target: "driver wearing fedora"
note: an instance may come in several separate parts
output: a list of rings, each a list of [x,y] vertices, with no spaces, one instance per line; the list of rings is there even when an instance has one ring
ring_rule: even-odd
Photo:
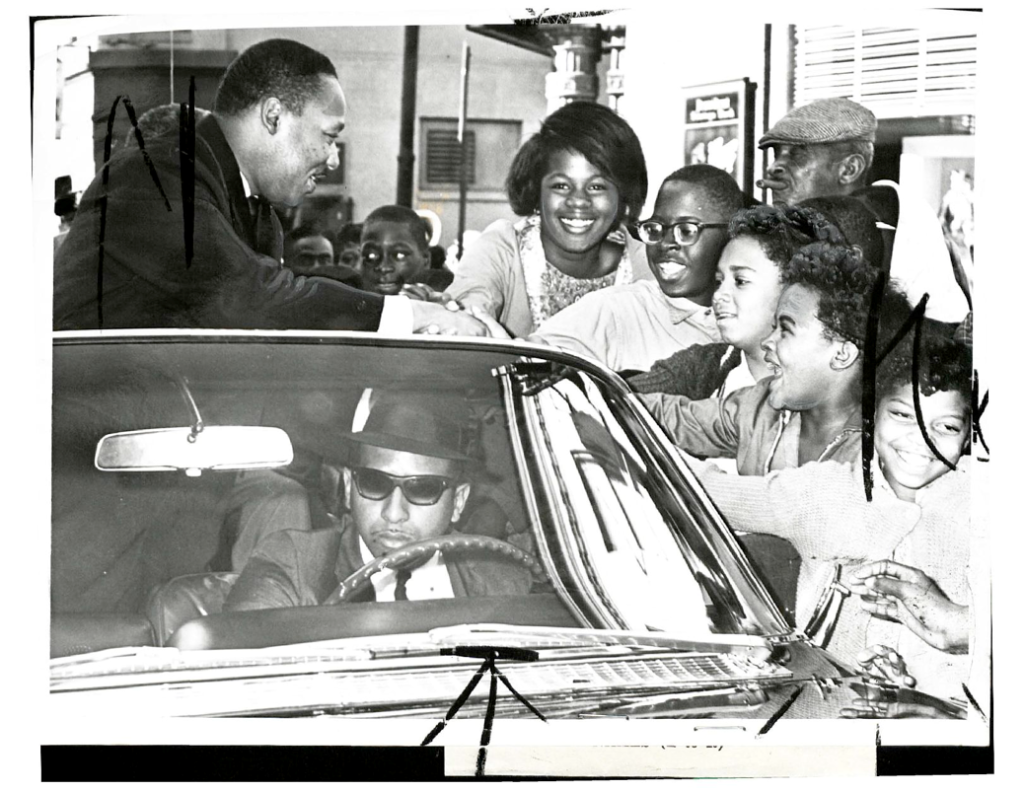
[[[281,530],[261,539],[224,604],[227,611],[315,605],[327,602],[346,578],[377,558],[395,552],[409,544],[450,534],[463,514],[470,491],[469,472],[476,461],[465,453],[469,406],[456,399],[423,394],[378,393],[362,430],[342,435],[351,443],[350,461],[343,471],[347,510],[338,527],[322,530]],[[372,575],[363,595],[349,601],[385,601],[528,594],[533,580],[527,567],[478,552],[447,555],[435,550],[411,568],[382,570]]]

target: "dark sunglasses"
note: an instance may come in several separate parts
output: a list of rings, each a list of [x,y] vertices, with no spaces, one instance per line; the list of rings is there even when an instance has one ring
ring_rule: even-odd
[[[415,505],[433,505],[438,502],[446,490],[452,487],[453,479],[431,475],[407,476],[393,476],[382,471],[371,468],[362,467],[353,469],[352,473],[356,488],[360,495],[368,499],[378,501],[389,497],[396,487],[400,489],[408,502]]]
[[[646,220],[629,227],[633,236],[646,244],[652,245],[660,243],[668,233],[672,234],[676,243],[682,246],[689,246],[695,244],[705,228],[728,228],[729,222],[707,223],[694,220],[689,220],[667,225],[654,220]]]

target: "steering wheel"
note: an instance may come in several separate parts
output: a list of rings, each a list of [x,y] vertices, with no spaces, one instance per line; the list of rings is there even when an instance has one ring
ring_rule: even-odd
[[[547,580],[548,576],[539,561],[531,554],[510,543],[489,536],[462,534],[450,534],[417,542],[410,543],[392,552],[374,559],[347,577],[322,604],[336,604],[347,600],[364,590],[370,585],[370,577],[383,569],[397,569],[415,565],[415,561],[439,552],[481,551],[514,561],[526,567],[536,579]]]

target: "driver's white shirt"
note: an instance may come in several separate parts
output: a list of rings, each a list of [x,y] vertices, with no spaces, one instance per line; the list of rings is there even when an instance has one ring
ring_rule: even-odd
[[[406,592],[409,600],[422,600],[454,597],[450,576],[439,552],[435,552],[426,562],[413,569],[406,585]],[[371,576],[371,581],[374,587],[377,602],[395,601],[395,572],[390,569],[385,569]],[[368,563],[374,560],[374,556],[360,536],[359,549],[363,562]]]

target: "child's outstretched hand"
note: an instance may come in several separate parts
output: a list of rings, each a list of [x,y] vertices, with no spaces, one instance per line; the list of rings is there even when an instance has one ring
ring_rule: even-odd
[[[850,580],[851,591],[861,597],[862,608],[874,616],[903,623],[922,639],[934,647],[950,653],[965,653],[969,642],[969,607],[951,602],[933,580],[918,569],[888,560],[881,560],[853,569]]]

